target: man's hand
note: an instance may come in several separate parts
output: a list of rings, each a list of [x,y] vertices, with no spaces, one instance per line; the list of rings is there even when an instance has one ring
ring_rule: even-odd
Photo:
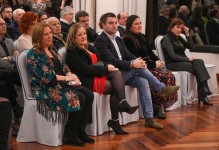
[[[132,67],[135,68],[142,68],[146,69],[147,67],[146,62],[145,64],[145,60],[144,62],[143,59],[139,57],[140,58],[135,59],[132,63]]]

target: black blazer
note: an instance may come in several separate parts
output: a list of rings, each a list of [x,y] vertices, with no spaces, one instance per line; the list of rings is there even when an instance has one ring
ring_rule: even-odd
[[[119,26],[118,25],[118,30],[120,34],[120,37],[123,37],[125,33],[125,29],[123,27]]]
[[[94,76],[101,77],[107,74],[108,72],[108,70],[106,66],[96,66],[92,65],[92,60],[90,56],[87,51],[77,46],[72,46],[67,49],[65,61],[69,68],[70,68],[71,72],[74,72],[79,78],[82,83],[82,85],[92,90],[93,90]],[[95,47],[89,45],[88,48],[92,53],[96,54],[99,61],[100,61],[100,57]]]
[[[136,57],[128,51],[128,50],[125,45],[123,40],[119,37],[116,37],[116,41],[118,45],[122,58],[122,60],[120,60],[116,50],[113,44],[107,35],[103,32],[98,37],[96,40],[94,45],[97,49],[98,50],[102,60],[105,62],[109,63],[113,65],[118,68],[122,71],[129,71],[130,69],[130,65],[132,60],[136,59]]]
[[[142,34],[126,34],[123,38],[125,44],[128,50],[137,57],[141,57],[147,64],[147,68],[150,69],[156,68],[156,61],[160,60],[159,59],[154,53],[152,50],[143,38],[146,36]],[[138,41],[139,43],[139,45],[137,46],[134,40]]]
[[[210,45],[219,45],[219,23],[217,23],[214,19],[210,19],[206,25],[206,28],[209,39]]]

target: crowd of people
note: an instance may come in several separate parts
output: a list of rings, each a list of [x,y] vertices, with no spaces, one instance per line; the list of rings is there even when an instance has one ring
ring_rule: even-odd
[[[172,19],[177,17],[178,18],[182,19],[184,23],[189,29],[192,39],[195,44],[204,45],[219,45],[219,5],[218,1],[215,1],[215,3],[209,1],[203,0],[197,0],[189,1],[182,3],[181,2],[179,6],[174,0],[169,0],[166,4],[161,6],[160,9],[158,34],[163,35],[167,34],[167,30],[170,24]]]
[[[99,27],[103,30],[99,35],[89,25],[89,14],[85,11],[76,11],[74,23],[74,14],[72,6],[72,1],[68,0],[57,1],[43,0],[10,1],[0,0],[1,15],[0,20],[0,67],[1,87],[0,94],[0,118],[5,122],[0,124],[0,149],[7,150],[7,142],[12,120],[12,110],[16,120],[22,117],[23,109],[18,103],[16,99],[17,95],[14,85],[22,86],[15,63],[15,58],[22,50],[29,50],[25,61],[33,94],[42,111],[38,110],[40,114],[49,118],[51,114],[48,111],[53,111],[57,113],[57,120],[67,121],[58,113],[68,113],[68,120],[65,126],[63,138],[63,143],[78,146],[83,146],[87,143],[93,143],[96,141],[88,136],[85,131],[86,125],[92,122],[92,105],[94,97],[93,92],[110,95],[110,102],[111,118],[107,123],[108,127],[111,127],[116,134],[128,134],[128,132],[123,130],[119,123],[119,113],[125,112],[131,115],[138,109],[138,106],[131,106],[126,99],[125,90],[125,85],[136,87],[138,90],[144,118],[145,118],[145,126],[162,130],[163,126],[154,118],[165,119],[164,109],[170,107],[178,100],[177,91],[180,87],[176,85],[174,76],[170,71],[188,71],[195,75],[198,83],[198,100],[203,102],[206,105],[213,105],[207,97],[211,92],[208,86],[207,81],[210,77],[201,59],[189,58],[184,54],[185,48],[191,48],[193,45],[193,36],[197,33],[205,44],[205,40],[204,24],[207,23],[206,28],[210,41],[215,45],[219,44],[218,38],[215,37],[219,35],[219,5],[202,5],[201,1],[197,0],[195,4],[187,6],[183,4],[179,6],[173,1],[167,1],[166,5],[161,6],[160,10],[159,25],[159,34],[166,35],[162,43],[166,64],[155,55],[145,38],[146,35],[142,33],[142,25],[140,17],[136,15],[130,15],[126,12],[121,12],[117,15],[111,12],[103,14],[100,18]],[[66,58],[61,58],[58,52],[64,46],[66,50]],[[184,33],[186,40],[179,35]],[[214,40],[211,40],[211,36],[214,36]]]

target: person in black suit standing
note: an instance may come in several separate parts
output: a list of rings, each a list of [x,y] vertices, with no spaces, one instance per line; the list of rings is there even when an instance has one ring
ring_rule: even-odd
[[[145,126],[162,129],[164,127],[154,120],[153,112],[152,101],[149,85],[149,83],[156,91],[161,92],[162,96],[166,96],[176,92],[180,88],[177,86],[166,86],[157,79],[147,68],[146,64],[141,58],[137,58],[129,52],[125,45],[123,40],[120,37],[116,36],[117,28],[117,19],[115,14],[111,13],[106,13],[101,16],[99,26],[104,30],[98,37],[95,42],[94,46],[96,47],[100,54],[101,59],[105,62],[109,63],[113,65],[121,71],[122,71],[125,84],[136,87],[139,91],[139,95],[144,116],[145,120]]]
[[[215,9],[214,9],[210,11],[210,16],[211,18],[206,25],[206,28],[209,40],[209,44],[212,45],[219,45],[219,10]]]
[[[119,25],[118,26],[118,30],[120,34],[120,38],[121,36],[122,38],[125,33],[126,26],[126,22],[128,17],[129,16],[127,12],[120,12],[117,16],[118,21]]]

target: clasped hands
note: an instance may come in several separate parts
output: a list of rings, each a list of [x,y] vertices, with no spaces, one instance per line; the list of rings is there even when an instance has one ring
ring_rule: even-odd
[[[147,65],[144,60],[140,57],[138,58],[136,58],[132,63],[132,68],[141,68],[146,69],[147,67]]]
[[[80,86],[81,84],[81,83],[78,77],[74,74],[70,72],[68,72],[65,77],[65,80],[68,81],[74,81],[76,83],[75,86]]]

